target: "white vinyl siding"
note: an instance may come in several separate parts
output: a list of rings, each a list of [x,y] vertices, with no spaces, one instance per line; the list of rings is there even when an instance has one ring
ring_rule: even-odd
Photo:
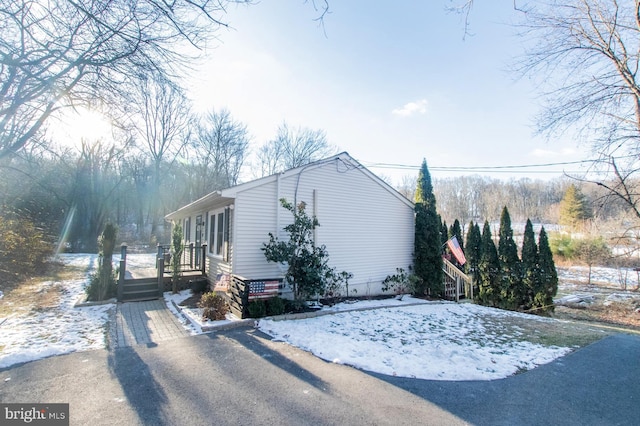
[[[292,213],[280,207],[279,198],[285,198],[291,203],[304,201],[309,215],[317,214],[320,225],[315,234],[317,243],[326,245],[332,267],[352,273],[349,290],[356,289],[359,296],[379,294],[385,277],[395,273],[397,268],[407,268],[412,262],[414,234],[414,215],[413,204],[343,153],[328,160],[210,194],[170,215],[174,219],[180,218],[188,222],[187,216],[208,211],[208,239],[209,280],[215,283],[216,277],[233,274],[252,279],[278,278],[284,275],[284,267],[267,262],[261,249],[269,238],[269,233],[274,233],[280,238],[287,238],[282,228],[293,221]],[[224,226],[228,231],[220,233],[219,213],[225,213]],[[220,238],[229,243],[220,247]]]
[[[276,233],[276,182],[272,181],[257,187],[238,193],[235,200],[234,219],[234,256],[233,269],[234,273],[247,278],[272,278],[279,277],[283,274],[276,265],[267,263],[261,248],[268,240],[269,232]]]
[[[414,214],[411,204],[402,200],[388,188],[358,168],[349,168],[337,161],[318,167],[311,167],[300,175],[281,176],[279,198],[284,198],[293,203],[297,193],[297,202],[305,201],[307,213],[311,216],[316,210],[320,226],[317,230],[317,243],[326,245],[330,258],[331,266],[354,273],[349,288],[357,288],[358,295],[377,294],[381,292],[381,283],[387,275],[393,274],[398,267],[407,268],[412,262],[414,231]],[[268,233],[273,231],[278,220],[281,229],[293,220],[291,213],[281,208],[277,219],[275,209],[278,197],[276,193],[277,182],[273,181],[236,195],[237,221],[243,225],[237,231],[235,273],[250,278],[269,278],[282,275],[282,270],[275,265],[266,263],[261,247],[268,239]],[[278,233],[281,238],[286,236],[282,231]],[[317,203],[314,207],[314,189]]]

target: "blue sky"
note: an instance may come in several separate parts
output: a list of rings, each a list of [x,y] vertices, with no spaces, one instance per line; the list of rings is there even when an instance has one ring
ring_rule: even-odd
[[[533,83],[506,71],[522,51],[521,40],[514,36],[515,29],[506,24],[517,17],[510,2],[477,1],[471,15],[471,35],[465,38],[462,17],[445,11],[449,1],[419,1],[375,2],[360,0],[330,1],[331,13],[326,16],[323,29],[312,19],[318,15],[311,5],[298,1],[275,0],[246,7],[230,7],[227,17],[232,29],[219,31],[219,41],[207,51],[208,60],[189,79],[190,93],[198,110],[228,108],[235,118],[247,124],[256,148],[275,135],[278,125],[285,120],[289,125],[325,129],[330,143],[349,153],[377,173],[396,180],[414,171],[372,167],[376,163],[418,165],[425,157],[435,178],[451,176],[437,168],[553,163],[587,159],[589,155],[579,149],[571,138],[550,141],[533,135],[533,122],[540,103]],[[494,172],[487,174],[499,178],[515,176],[547,179],[561,174],[505,174]],[[568,170],[576,170],[576,166],[564,166]]]

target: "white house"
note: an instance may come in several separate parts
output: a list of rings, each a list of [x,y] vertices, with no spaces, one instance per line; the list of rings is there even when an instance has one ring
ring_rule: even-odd
[[[207,244],[207,264],[208,278],[213,285],[227,283],[231,274],[252,280],[280,278],[284,275],[282,266],[267,262],[261,249],[268,240],[269,232],[286,239],[283,228],[293,221],[293,214],[281,207],[279,200],[283,198],[296,204],[305,201],[308,214],[316,216],[320,224],[315,233],[316,245],[326,245],[332,267],[352,273],[353,277],[349,282],[350,291],[355,288],[359,296],[382,294],[382,281],[389,275],[396,273],[396,268],[411,266],[414,246],[414,204],[346,153],[341,153],[332,157],[280,173],[211,193],[167,215],[166,220],[182,222],[185,243]]]

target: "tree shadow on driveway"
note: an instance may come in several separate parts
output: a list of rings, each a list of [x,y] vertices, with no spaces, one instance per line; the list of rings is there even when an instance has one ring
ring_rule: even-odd
[[[109,354],[108,365],[111,372],[117,379],[128,402],[139,418],[141,423],[148,424],[164,424],[163,406],[167,403],[167,397],[161,386],[156,380],[149,367],[138,354],[135,347],[128,346],[112,350]]]
[[[273,341],[271,337],[258,330],[245,329],[241,332],[237,333],[226,333],[225,337],[244,347],[272,365],[282,370],[289,375],[303,381],[319,390],[325,392],[329,389],[329,384],[291,359],[268,347],[263,341]],[[217,338],[216,334],[211,334],[211,338]]]

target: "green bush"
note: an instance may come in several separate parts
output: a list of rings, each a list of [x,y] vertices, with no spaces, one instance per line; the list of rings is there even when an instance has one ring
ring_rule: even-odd
[[[406,272],[403,268],[396,268],[396,274],[387,276],[383,282],[382,290],[385,292],[391,290],[402,299],[403,294],[414,293],[419,285],[420,279],[421,278],[411,272],[411,266]]]
[[[275,315],[281,315],[285,313],[285,301],[279,297],[275,297],[267,300],[266,303],[266,311],[268,316]]]
[[[179,287],[182,275],[181,270],[181,260],[183,251],[182,238],[183,233],[182,226],[178,223],[174,223],[172,232],[171,257],[170,264],[171,262],[172,280],[172,292],[175,294],[180,291]]]
[[[117,271],[114,272],[112,261],[112,256],[115,245],[115,241],[117,233],[117,229],[113,224],[107,223],[101,235],[98,239],[98,245],[100,249],[97,273],[90,276],[90,283],[86,290],[88,300],[93,301],[97,301],[106,300],[112,297],[115,297],[117,293],[116,278]]]
[[[209,292],[203,294],[198,305],[203,311],[202,315],[204,319],[215,320],[213,321],[226,319],[226,315],[229,311],[229,307],[225,298],[222,296],[214,292]]]
[[[30,220],[23,218],[11,218],[0,214],[0,274],[2,278],[0,288],[19,281],[37,273],[44,272],[48,260],[53,253],[53,247],[52,243],[43,230],[35,226]]]
[[[105,276],[102,265],[102,259],[100,259],[96,272],[89,275],[89,284],[84,291],[86,292],[88,301],[96,301],[109,299],[117,296],[117,281],[115,277],[118,275],[119,268],[116,268],[115,273],[108,276]],[[105,283],[106,279],[106,286],[102,292],[101,289]]]
[[[550,239],[549,243],[553,254],[554,255],[560,256],[566,259],[570,259],[573,258],[575,250],[575,243],[569,234],[554,234]]]
[[[273,234],[269,232],[269,243],[263,243],[262,250],[267,261],[287,265],[284,281],[291,287],[295,300],[302,302],[313,296],[321,296],[326,294],[328,290],[333,293],[353,275],[347,272],[338,273],[335,269],[330,267],[327,249],[324,245],[317,246],[313,237],[314,231],[319,225],[317,218],[306,213],[306,204],[302,202],[295,206],[283,198],[280,202],[282,206],[293,214],[294,222],[283,228],[289,236],[288,240],[281,240]]]
[[[263,300],[255,300],[250,302],[247,309],[250,317],[253,318],[260,318],[266,316],[267,309],[266,304]]]

